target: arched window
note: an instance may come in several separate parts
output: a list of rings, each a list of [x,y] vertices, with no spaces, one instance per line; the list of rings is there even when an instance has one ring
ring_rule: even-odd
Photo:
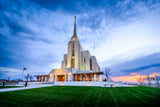
[[[90,58],[90,70],[92,70],[92,60]]]
[[[72,56],[74,56],[74,50],[72,50]]]
[[[74,41],[73,43],[73,46],[72,46],[74,50]]]
[[[84,58],[84,70],[86,70],[86,58]]]
[[[73,41],[72,48],[72,56],[74,56],[74,43]]]
[[[71,61],[71,68],[74,68],[74,58],[72,58]]]

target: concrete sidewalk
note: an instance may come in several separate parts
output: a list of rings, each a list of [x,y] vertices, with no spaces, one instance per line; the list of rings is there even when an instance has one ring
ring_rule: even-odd
[[[46,84],[44,85],[37,85],[25,87],[15,88],[8,88],[0,89],[0,92],[5,92],[9,91],[22,90],[26,89],[39,88],[44,87],[53,86],[53,84]]]

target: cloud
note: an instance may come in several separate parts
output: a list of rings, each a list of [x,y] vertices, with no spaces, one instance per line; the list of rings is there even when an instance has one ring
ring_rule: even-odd
[[[25,27],[23,23],[23,25],[19,23],[19,21],[15,19],[13,19],[13,15],[11,19],[11,17],[7,17],[5,15],[3,19],[6,19],[4,20],[3,20],[5,24],[13,34],[14,35],[16,35],[16,33],[20,33],[21,32],[29,34],[34,34],[34,32],[26,26]]]
[[[146,66],[142,66],[137,68],[131,69],[127,69],[120,71],[123,72],[137,72],[142,70],[151,69],[149,68],[159,67],[160,69],[160,64],[159,63],[155,64],[157,63],[153,64],[147,65]]]
[[[115,81],[117,81],[130,82],[134,83],[132,82],[137,83],[138,83],[137,79],[141,77],[145,78],[148,76],[146,75],[141,75],[136,73],[132,73],[127,76],[123,76],[113,77],[111,78]],[[154,77],[156,73],[158,75],[160,74],[158,72],[154,72],[148,75],[151,77]],[[146,81],[146,80],[145,79],[145,81]]]
[[[0,71],[4,71],[5,73],[5,71],[14,72],[19,72],[23,70],[20,70],[12,68],[0,67]]]
[[[160,72],[159,70],[160,70],[159,64],[160,62],[160,57],[159,53],[155,53],[150,55],[144,56],[143,56],[135,58],[132,59],[132,58],[124,61],[125,60],[120,61],[122,60],[117,60],[117,58],[108,60],[104,61],[106,62],[100,63],[101,65],[101,71],[102,69],[103,71],[104,67],[109,67],[111,70],[111,77],[123,76],[127,76],[131,74],[132,73],[136,73],[140,75],[145,75],[155,72]],[[141,69],[138,69],[139,68]]]
[[[95,55],[102,68],[109,65],[109,66],[113,67],[113,76],[118,75],[128,75],[133,71],[126,73],[122,70],[135,69],[139,67],[144,67],[147,65],[160,63],[157,60],[158,58],[150,56],[160,52],[159,44],[160,34],[159,30],[160,24],[159,20],[160,16],[159,14],[160,4],[158,1],[148,0],[150,1],[135,1],[131,0],[119,1],[108,0],[99,2],[98,0],[72,1],[65,0],[65,1],[53,0],[55,1],[47,0],[22,0],[18,1],[2,0],[0,2],[0,48],[1,55],[0,56],[0,66],[10,68],[20,69],[24,67],[27,67],[29,71],[34,74],[38,74],[48,73],[51,69],[60,67],[62,58],[64,53],[67,53],[67,46],[71,36],[73,32],[74,15],[77,15],[77,26],[78,36],[83,48],[90,51],[91,55]],[[148,60],[149,63],[147,63],[147,56],[149,56],[151,60]],[[158,67],[155,68],[158,72]],[[149,72],[148,68],[146,72]],[[137,65],[141,62],[139,66]]]

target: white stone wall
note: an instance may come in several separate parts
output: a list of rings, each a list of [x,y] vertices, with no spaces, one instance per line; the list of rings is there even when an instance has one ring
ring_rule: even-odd
[[[108,82],[100,81],[102,82],[96,81],[89,81],[85,82],[77,81],[76,82],[74,81],[72,82],[56,82],[55,81],[54,86],[95,86],[108,87],[119,87],[123,86],[123,82]]]
[[[71,59],[73,58],[75,62],[74,63],[74,68],[79,71],[82,70],[80,71],[85,70],[91,70],[90,67],[90,58],[92,61],[92,71],[100,71],[100,68],[97,61],[95,56],[91,56],[89,51],[88,50],[84,51],[78,39],[79,38],[73,37],[69,43],[68,44],[68,54],[65,54],[64,56],[64,60],[62,62],[62,68],[71,68]],[[73,45],[74,43],[74,56],[72,56]],[[84,57],[85,59],[85,64],[84,61]],[[67,60],[67,64],[66,66],[66,62]]]
[[[68,44],[68,51],[67,64],[67,68],[71,68],[71,53],[72,50],[71,46],[72,48],[72,43],[70,41]]]
[[[82,53],[83,49],[80,43],[79,44],[78,49],[79,47],[78,52],[79,50],[78,55],[79,55],[78,60],[79,67],[78,70],[80,71],[81,70],[82,62]]]
[[[74,69],[70,68],[65,68],[63,69],[52,69],[52,70],[49,75],[50,75],[49,82],[53,82],[57,81],[57,75],[65,75],[65,81],[66,79],[66,74],[68,77],[68,81],[72,81],[73,79],[73,73],[71,72],[76,72],[72,70]]]
[[[82,62],[81,65],[82,63],[81,68],[82,72],[84,70],[90,70],[90,55],[89,51],[82,51],[82,60],[81,58]],[[85,62],[84,64],[84,60],[85,58]]]
[[[79,49],[78,51],[79,47],[79,42],[78,41],[74,41],[74,46],[75,56],[74,54],[75,62],[75,69],[79,70],[79,60],[78,62],[79,56]]]
[[[96,71],[100,72],[99,69],[99,65],[98,64],[95,56],[91,56],[92,64],[92,71]]]
[[[67,64],[65,63],[68,63],[67,58],[68,54],[64,54],[64,59],[63,57],[64,60],[62,62],[62,67],[60,68],[67,68]]]
[[[37,85],[48,84],[48,82],[28,82],[28,86],[33,86]],[[25,86],[26,82],[19,82],[18,85],[21,86]]]

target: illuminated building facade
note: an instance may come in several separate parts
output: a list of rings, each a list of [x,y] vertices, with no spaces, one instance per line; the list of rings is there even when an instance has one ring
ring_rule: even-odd
[[[100,75],[104,73],[102,72],[100,72],[100,68],[98,64],[95,56],[91,56],[90,52],[88,50],[84,50],[81,45],[79,40],[77,36],[76,21],[76,15],[75,17],[75,21],[74,25],[73,36],[72,35],[71,39],[68,44],[68,53],[63,55],[65,56],[64,57],[62,62],[61,67],[60,69],[52,69],[50,73],[49,74],[49,79],[50,80],[46,79],[51,82],[60,81],[101,81],[101,77]],[[39,80],[40,79],[36,80],[39,81]]]

